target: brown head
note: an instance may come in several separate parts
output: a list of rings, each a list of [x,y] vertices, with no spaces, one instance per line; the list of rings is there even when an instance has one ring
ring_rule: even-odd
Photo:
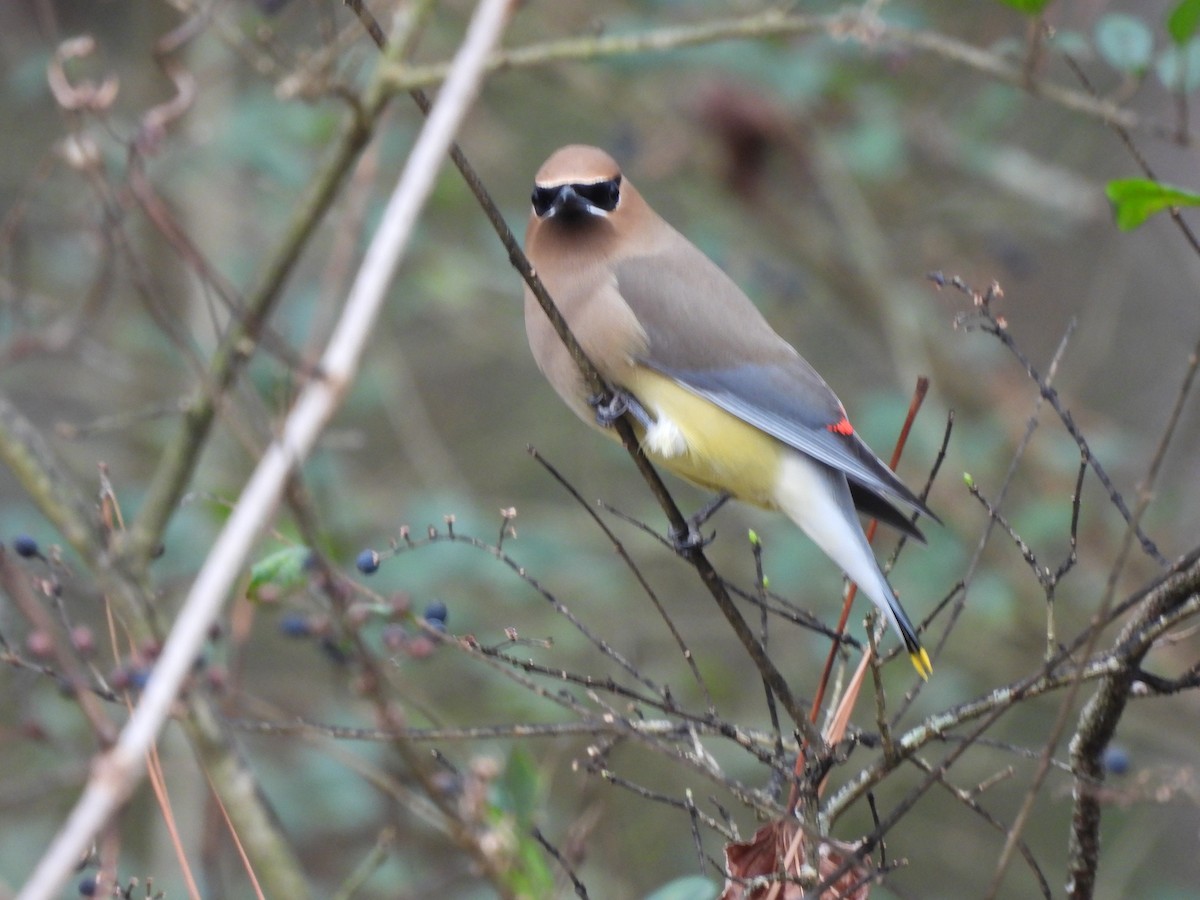
[[[605,151],[587,145],[568,145],[554,152],[537,171],[532,196],[532,208],[525,243],[529,259],[590,359],[611,382],[619,383],[619,375],[645,347],[645,332],[617,289],[614,268],[622,258],[643,253],[654,244],[652,222],[661,222],[623,177],[617,164]],[[587,393],[577,368],[528,288],[525,305],[527,333],[535,359],[557,391],[586,420],[595,419],[585,402]]]
[[[606,153],[598,148],[582,145],[568,145],[558,150],[545,161],[535,176],[535,185],[532,195],[533,218],[544,222],[553,219],[569,222],[583,221],[592,218],[606,219],[620,209],[622,176],[617,163]]]
[[[646,227],[659,220],[632,185],[624,179],[616,161],[602,149],[586,145],[567,145],[554,152],[536,173],[526,245],[533,256],[555,244],[561,249],[549,251],[609,255],[621,255],[630,249],[626,242],[644,245],[647,238]]]

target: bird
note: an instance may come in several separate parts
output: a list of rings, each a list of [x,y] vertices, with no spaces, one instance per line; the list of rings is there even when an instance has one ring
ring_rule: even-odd
[[[940,521],[856,433],[840,400],[813,367],[773,329],[749,298],[721,268],[655,212],[606,151],[576,143],[554,151],[536,172],[524,248],[528,259],[583,350],[620,401],[607,410],[599,409],[581,372],[528,285],[525,290],[524,319],[534,361],[559,396],[584,421],[611,433],[612,419],[628,409],[643,453],[655,463],[699,486],[787,516],[868,596],[900,637],[918,674],[926,680],[933,669],[915,628],[880,569],[862,528],[859,511],[923,542],[913,512]]]

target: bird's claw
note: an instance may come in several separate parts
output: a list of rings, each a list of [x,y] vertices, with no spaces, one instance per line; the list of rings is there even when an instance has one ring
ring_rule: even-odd
[[[668,533],[668,537],[677,552],[685,555],[694,550],[702,549],[712,543],[716,536],[715,531],[705,537],[702,530],[704,523],[732,497],[729,493],[723,491],[714,497],[690,518],[686,520],[686,529],[671,528]]]
[[[670,528],[667,536],[676,552],[682,555],[687,555],[692,552],[703,549],[715,540],[716,535],[715,531],[706,537],[693,520],[688,520],[686,529]]]
[[[612,427],[619,418],[628,413],[644,427],[648,427],[652,423],[652,419],[634,396],[623,390],[615,389],[607,399],[605,395],[594,395],[588,398],[588,402],[595,412],[596,423],[605,428]]]

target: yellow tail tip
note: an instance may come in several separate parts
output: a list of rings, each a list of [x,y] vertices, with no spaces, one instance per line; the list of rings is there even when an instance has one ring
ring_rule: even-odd
[[[932,667],[931,662],[927,653],[923,647],[919,647],[914,651],[910,653],[910,658],[914,667],[923,680],[927,681],[932,672]]]

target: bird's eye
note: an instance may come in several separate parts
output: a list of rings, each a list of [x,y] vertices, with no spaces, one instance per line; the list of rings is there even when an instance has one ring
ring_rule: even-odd
[[[531,201],[535,214],[539,217],[543,217],[550,210],[553,205],[558,189],[550,187],[535,187],[532,193]]]
[[[619,203],[620,195],[620,175],[613,179],[586,185],[574,185],[575,191],[597,209],[609,212],[613,211]]]
[[[582,220],[595,217],[602,217],[616,209],[620,198],[620,175],[613,179],[597,182],[564,184],[553,186],[535,186],[531,196],[533,210],[537,217],[542,219],[560,216],[568,220]]]

